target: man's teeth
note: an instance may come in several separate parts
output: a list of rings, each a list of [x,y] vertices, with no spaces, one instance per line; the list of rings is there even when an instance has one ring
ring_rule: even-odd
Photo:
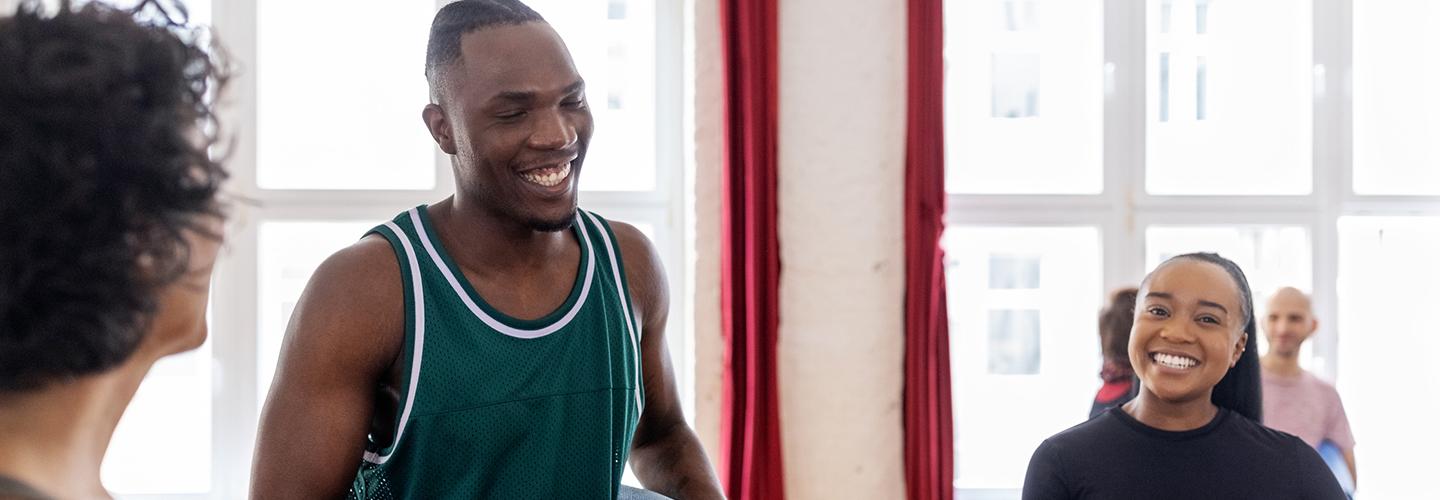
[[[1184,369],[1195,365],[1199,362],[1192,358],[1161,353],[1157,353],[1152,357],[1157,363],[1171,368]]]
[[[567,179],[571,171],[571,163],[569,162],[557,167],[549,167],[531,170],[520,174],[522,178],[531,183],[546,187],[553,187],[558,185]]]

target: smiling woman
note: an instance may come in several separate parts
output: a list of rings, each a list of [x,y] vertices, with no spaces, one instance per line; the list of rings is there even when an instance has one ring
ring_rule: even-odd
[[[1132,363],[1145,386],[1142,392],[1182,391],[1176,398],[1202,405],[1209,403],[1235,412],[1257,422],[1261,420],[1258,355],[1252,306],[1253,296],[1247,278],[1235,263],[1215,254],[1202,253],[1183,255],[1166,261],[1142,283],[1129,350]],[[1178,315],[1190,313],[1192,329],[1171,327],[1170,322],[1185,320]],[[1172,264],[1200,264],[1209,266],[1188,265],[1167,269]],[[1170,423],[1182,427],[1203,422]],[[1208,411],[1197,415],[1207,418]]]
[[[1344,498],[1344,494],[1317,454],[1297,437],[1260,426],[1260,395],[1251,294],[1247,279],[1236,264],[1215,254],[1201,253],[1176,256],[1159,265],[1141,284],[1129,349],[1130,360],[1143,385],[1136,399],[1045,440],[1033,455],[1025,478],[1024,499],[1134,498],[1162,496],[1169,498]]]

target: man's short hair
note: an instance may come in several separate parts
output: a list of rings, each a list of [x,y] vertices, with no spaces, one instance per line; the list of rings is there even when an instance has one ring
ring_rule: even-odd
[[[460,0],[449,4],[440,9],[432,22],[427,47],[425,74],[430,85],[432,95],[438,95],[444,83],[444,69],[459,59],[461,38],[466,34],[491,26],[518,25],[533,22],[544,22],[543,17],[525,4],[517,0]]]
[[[134,9],[118,9],[96,1],[76,6],[65,0],[55,13],[47,13],[39,2],[24,2],[12,17],[0,17],[0,122],[0,392],[32,391],[57,381],[103,372],[127,360],[139,343],[157,306],[159,291],[183,275],[189,264],[188,232],[218,237],[203,229],[201,215],[222,215],[215,197],[227,173],[208,153],[219,130],[209,99],[223,86],[227,72],[199,30],[183,26],[184,11],[149,0]]]

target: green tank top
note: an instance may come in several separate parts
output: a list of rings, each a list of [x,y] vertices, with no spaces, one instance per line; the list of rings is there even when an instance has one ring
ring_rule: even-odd
[[[633,310],[616,240],[606,220],[580,209],[571,229],[581,247],[580,268],[568,298],[557,310],[538,320],[520,320],[501,313],[479,296],[446,252],[422,204],[371,230],[387,238],[399,260],[404,290],[406,323],[403,380],[392,443],[378,443],[370,436],[349,497],[359,499],[551,499],[616,498],[643,403],[639,349],[641,331]]]

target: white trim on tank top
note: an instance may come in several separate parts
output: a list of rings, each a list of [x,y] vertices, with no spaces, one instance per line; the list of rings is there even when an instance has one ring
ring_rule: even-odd
[[[640,379],[641,374],[639,345],[637,337],[642,338],[637,327],[642,324],[634,317],[633,310],[628,303],[628,294],[623,280],[620,274],[620,269],[615,256],[620,252],[616,250],[602,224],[593,213],[582,211],[592,222],[596,226],[607,249],[614,279],[622,307],[622,313],[625,317],[634,358],[635,378],[634,387],[637,412],[643,412]]]
[[[397,237],[404,249],[410,270],[414,307],[414,346],[408,392],[395,436],[388,453],[383,455],[367,450],[362,457],[365,461],[378,465],[386,463],[398,448],[412,409],[416,394],[423,357],[425,327],[424,298],[420,267],[413,247],[407,235],[392,221],[387,221],[383,225],[390,229]]]
[[[438,253],[422,222],[417,208],[411,208],[409,213],[421,241],[434,264],[450,284],[456,294],[475,316],[491,328],[508,336],[525,339],[532,339],[542,337],[554,332],[568,325],[578,313],[585,302],[590,289],[595,266],[594,250],[589,240],[588,231],[583,223],[579,221],[580,237],[586,247],[586,268],[580,295],[571,308],[565,315],[554,323],[538,329],[531,330],[515,328],[505,324],[488,314],[472,299]]]

